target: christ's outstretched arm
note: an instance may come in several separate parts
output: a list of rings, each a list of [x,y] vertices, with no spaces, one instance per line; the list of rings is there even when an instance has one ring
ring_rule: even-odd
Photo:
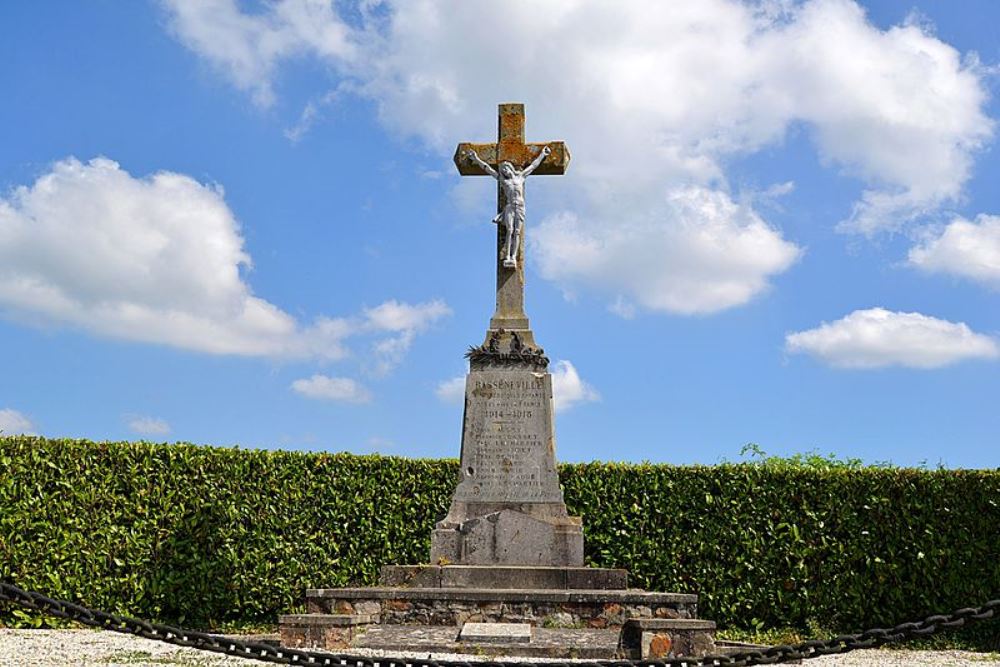
[[[490,165],[481,159],[475,151],[470,149],[471,150],[466,151],[466,157],[478,165],[491,176],[495,178],[499,178],[496,170]]]
[[[552,151],[549,146],[545,146],[531,164],[526,167],[522,172],[522,176],[528,176],[537,168]]]

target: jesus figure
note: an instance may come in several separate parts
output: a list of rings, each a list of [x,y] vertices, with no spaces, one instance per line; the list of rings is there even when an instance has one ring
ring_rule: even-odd
[[[467,151],[466,157],[492,176],[497,179],[503,191],[505,203],[502,211],[491,221],[497,225],[502,222],[506,236],[503,266],[509,268],[515,268],[520,239],[520,231],[525,219],[524,181],[544,160],[551,152],[551,147],[545,146],[531,164],[519,171],[508,161],[504,161],[499,164],[499,172],[480,158],[474,150]]]

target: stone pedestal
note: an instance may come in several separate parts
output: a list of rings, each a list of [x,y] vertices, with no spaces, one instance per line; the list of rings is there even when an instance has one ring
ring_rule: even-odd
[[[713,624],[697,620],[697,595],[651,592],[629,588],[626,570],[583,567],[583,536],[580,518],[568,515],[556,468],[552,383],[545,354],[537,348],[525,317],[522,329],[491,328],[483,345],[469,349],[470,370],[466,383],[459,478],[448,514],[433,529],[430,564],[383,566],[378,587],[306,590],[306,614],[280,617],[282,642],[297,646],[310,645],[334,650],[369,648],[562,658],[658,658],[704,654],[712,649]]]
[[[556,468],[551,375],[546,370],[541,351],[524,345],[529,336],[502,330],[491,331],[487,344],[470,352],[471,369],[466,382],[460,476],[448,515],[438,523],[432,535],[431,564],[567,566],[578,567],[583,565],[583,537],[581,519],[567,515]]]
[[[307,589],[306,594],[306,607],[309,614],[347,615],[385,625],[430,625],[460,627],[467,622],[527,623],[545,627],[619,629],[630,619],[684,619],[697,617],[697,595],[653,592],[633,589],[621,590],[557,590],[494,588],[413,588],[379,586],[363,588]]]
[[[582,520],[567,513],[556,469],[552,384],[547,358],[535,345],[530,329],[490,329],[483,345],[469,349],[470,370],[466,383],[460,473],[448,514],[432,530],[431,564],[383,566],[378,587],[306,590],[306,615],[288,615],[279,619],[283,643],[340,650],[353,647],[559,658],[580,657],[608,659],[627,655],[645,658],[705,653],[711,647],[712,625],[697,620],[697,595],[649,592],[629,588],[626,570],[583,567]],[[506,624],[515,624],[521,633],[513,638]]]

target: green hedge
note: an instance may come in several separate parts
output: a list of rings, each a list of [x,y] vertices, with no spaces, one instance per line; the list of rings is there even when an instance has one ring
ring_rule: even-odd
[[[209,628],[228,623],[274,622],[276,615],[300,606],[305,587],[375,584],[380,564],[425,562],[433,523],[445,514],[457,473],[457,461],[216,448],[182,444],[116,443],[0,437],[0,577],[31,589],[121,613]],[[702,614],[726,627],[752,629],[777,627],[846,629],[892,623],[1000,597],[1000,471],[839,468],[741,464],[710,466],[597,464],[561,465],[560,474],[570,512],[584,518],[588,565],[628,568],[637,587],[700,593]],[[0,624],[28,623],[28,615],[0,606]],[[988,625],[995,638],[1000,623]]]

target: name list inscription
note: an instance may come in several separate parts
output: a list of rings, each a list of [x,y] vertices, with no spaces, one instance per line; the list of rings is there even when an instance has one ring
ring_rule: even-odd
[[[468,380],[466,390],[467,401],[462,463],[463,470],[462,495],[465,500],[484,502],[557,502],[562,500],[554,463],[554,453],[549,446],[552,436],[551,375],[526,372],[473,371]]]

